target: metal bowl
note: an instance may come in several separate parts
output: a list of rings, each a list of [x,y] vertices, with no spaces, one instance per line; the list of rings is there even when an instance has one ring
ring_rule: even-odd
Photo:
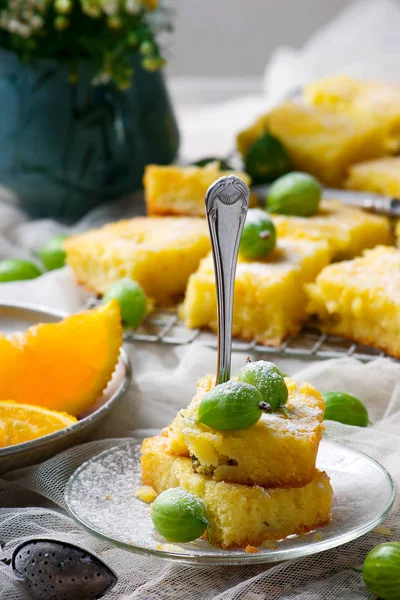
[[[94,430],[109,414],[128,389],[132,374],[130,362],[124,350],[121,350],[120,358],[112,378],[99,401],[74,424],[64,429],[31,441],[0,449],[0,473],[41,462],[74,445],[85,442]],[[0,334],[9,334],[18,331],[22,331],[35,324],[57,322],[68,315],[23,303],[0,303]]]

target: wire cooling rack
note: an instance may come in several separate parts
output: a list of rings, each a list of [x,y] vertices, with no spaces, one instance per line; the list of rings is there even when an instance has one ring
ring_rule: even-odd
[[[233,339],[232,350],[236,352],[247,352],[253,354],[274,356],[284,358],[298,358],[313,360],[351,356],[365,362],[375,359],[381,356],[386,356],[384,352],[370,347],[359,345],[335,336],[321,334],[316,327],[311,325],[304,328],[295,336],[289,338],[278,347],[270,347],[259,344],[255,341],[247,342]],[[217,348],[217,339],[215,334],[197,329],[189,330],[179,319],[175,312],[164,310],[157,310],[150,315],[135,331],[125,330],[125,342],[145,342],[175,345],[186,345],[194,342],[203,344],[213,348]]]

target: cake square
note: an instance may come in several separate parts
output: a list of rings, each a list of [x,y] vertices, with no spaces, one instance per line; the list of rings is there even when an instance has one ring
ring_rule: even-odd
[[[271,215],[279,236],[297,237],[318,240],[326,240],[331,248],[332,256],[335,260],[349,259],[361,253],[364,249],[371,248],[377,245],[393,244],[393,235],[389,219],[383,216],[374,215],[355,207],[333,200],[323,200],[316,215],[309,217],[303,217],[280,215]]]
[[[290,238],[279,238],[275,251],[263,262],[246,262],[240,259],[237,266],[234,301],[233,328],[233,335],[248,340],[254,339],[265,345],[279,346],[284,338],[298,331],[302,323],[307,317],[304,284],[314,280],[316,276],[330,261],[331,253],[327,242]],[[189,279],[185,299],[179,311],[182,318],[188,328],[207,327],[217,331],[217,310],[215,281],[212,255],[202,259],[198,270]]]
[[[359,117],[366,117],[379,122],[385,134],[387,150],[391,152],[397,152],[400,146],[400,85],[391,83],[366,80],[354,79],[343,74],[326,77],[306,85],[304,95],[307,102],[327,110]]]
[[[184,291],[189,277],[197,268],[202,257],[209,253],[211,245],[206,220],[194,218],[164,217],[137,217],[132,219],[110,224],[99,229],[72,236],[65,241],[67,264],[72,268],[79,283],[101,296],[113,282],[124,277],[129,277],[137,281],[143,288],[148,296],[160,305],[170,305],[176,302]]]
[[[379,246],[375,249],[366,251],[363,257],[330,265],[319,274],[315,282],[306,286],[309,299],[308,312],[318,316],[321,329],[325,332],[345,337],[355,342],[380,348],[395,357],[400,358],[400,250],[393,247]]]
[[[304,487],[290,488],[265,488],[257,485],[249,486],[221,481],[193,472],[190,458],[172,456],[167,451],[165,437],[159,436],[144,440],[142,447],[142,472],[143,484],[152,486],[158,494],[172,487],[181,487],[201,498],[206,503],[210,525],[206,536],[211,544],[227,549],[261,545],[264,541],[283,539],[289,535],[304,533],[329,523],[332,499],[332,490],[328,476],[324,473],[316,470],[314,479]]]
[[[205,217],[204,199],[209,186],[222,176],[234,174],[240,177],[246,184],[250,186],[250,179],[248,175],[240,172],[236,173],[229,171],[221,171],[219,162],[215,161],[203,167],[191,166],[180,166],[172,165],[168,166],[152,165],[147,165],[143,180],[147,210],[148,215],[184,215]]]
[[[287,101],[270,112],[268,120],[270,133],[278,138],[286,148],[292,161],[294,169],[311,173],[326,185],[334,187],[341,187],[345,178],[349,166],[353,163],[372,158],[377,158],[386,154],[384,133],[379,122],[373,119],[361,118],[356,118],[346,114],[328,112],[318,107],[308,106],[301,102]]]
[[[362,162],[355,164],[350,167],[348,177],[344,185],[349,189],[365,191],[380,194],[390,197],[400,198],[400,157],[387,157],[380,159]]]
[[[285,413],[280,412],[262,415],[261,419],[252,427],[237,431],[218,431],[198,422],[198,410],[202,397],[215,386],[215,376],[210,375],[200,380],[197,385],[197,393],[188,407],[178,413],[172,424],[165,432],[168,453],[191,457],[193,470],[201,474],[212,475],[214,480],[234,482],[247,485],[257,484],[264,487],[298,487],[306,485],[315,477],[315,464],[319,445],[324,427],[323,422],[325,405],[321,394],[310,385],[304,382],[299,388],[293,380],[285,379],[289,394]]]

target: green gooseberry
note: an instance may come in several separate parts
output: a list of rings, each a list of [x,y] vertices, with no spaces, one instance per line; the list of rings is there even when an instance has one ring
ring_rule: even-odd
[[[179,487],[169,489],[161,493],[152,504],[151,509],[151,516],[154,527],[165,539],[172,542],[181,543],[193,541],[201,536],[209,525],[206,506],[202,499]]]
[[[322,195],[322,187],[316,178],[306,173],[298,172],[291,172],[277,179],[271,186],[268,192],[267,203],[268,210],[273,213],[306,217],[310,217],[317,213]]]
[[[250,209],[247,214],[246,220],[244,226],[241,239],[239,252],[241,257],[248,260],[261,260],[267,257],[274,249],[276,245],[276,231],[275,226],[264,210],[256,209]]]
[[[325,401],[325,420],[337,421],[344,424],[362,427],[367,427],[369,420],[368,412],[364,404],[359,399],[352,395],[344,392],[336,391],[322,393],[322,395]]]
[[[68,236],[65,234],[61,234],[51,238],[38,250],[37,255],[47,270],[53,270],[61,268],[65,265],[66,257],[66,253],[63,246],[64,241]]]
[[[228,381],[228,382],[218,385],[204,395],[199,405],[198,416],[198,420],[202,423],[212,428],[219,430],[242,430],[250,427],[257,423],[261,416],[263,411],[267,412],[271,411],[269,405],[264,402],[262,396],[254,386],[244,382]]]
[[[104,303],[108,303],[111,299],[116,298],[119,304],[121,313],[121,318],[124,325],[131,328],[136,328],[146,315],[147,309],[147,297],[142,287],[134,280],[127,278],[123,278],[113,283],[104,295],[102,301]]]
[[[400,542],[387,542],[376,547],[370,551],[365,560],[362,573],[364,581],[369,590],[383,600],[400,600]]]
[[[18,259],[5,259],[0,262],[0,283],[13,281],[34,279],[42,275],[42,272],[37,265],[29,261]]]
[[[288,400],[288,390],[283,375],[275,364],[264,360],[252,362],[250,361],[239,371],[238,380],[252,385],[258,390],[261,395],[263,401],[269,404],[273,413],[282,409]]]

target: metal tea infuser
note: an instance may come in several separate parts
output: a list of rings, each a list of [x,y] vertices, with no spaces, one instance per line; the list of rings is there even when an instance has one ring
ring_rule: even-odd
[[[32,539],[22,543],[14,550],[11,560],[3,560],[2,562],[10,565],[19,584],[32,598],[43,600],[95,600],[101,598],[114,587],[117,581],[117,576],[101,559],[85,550],[68,542],[48,539]]]

